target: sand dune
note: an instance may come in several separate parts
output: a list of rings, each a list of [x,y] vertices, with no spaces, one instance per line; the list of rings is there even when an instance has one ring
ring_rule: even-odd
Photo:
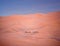
[[[60,46],[59,42],[60,44],[60,27],[59,29],[60,25],[59,26],[60,22],[60,12],[49,12],[51,13],[43,14],[39,14],[41,13],[36,14],[32,14],[20,15],[16,15],[18,14],[14,15],[16,14],[9,16],[1,16],[0,19],[0,23],[1,27],[0,25],[0,30],[1,38],[0,36],[1,43],[0,41],[1,46]]]

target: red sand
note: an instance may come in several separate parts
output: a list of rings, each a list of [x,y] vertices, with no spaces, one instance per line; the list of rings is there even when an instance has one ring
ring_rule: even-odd
[[[0,40],[0,45],[3,46],[60,46],[59,42],[60,44],[60,42],[57,38],[57,40],[52,38],[53,37],[59,37],[60,35],[60,27],[59,29],[60,25],[59,27],[60,20],[59,16],[60,18],[60,12],[50,12],[52,13],[44,14],[33,14],[21,15],[17,15],[5,16],[1,17],[3,16],[0,17],[1,22],[0,23],[1,27],[0,30],[1,28],[0,33],[1,37],[0,38],[1,42]],[[36,31],[35,33],[33,32]]]

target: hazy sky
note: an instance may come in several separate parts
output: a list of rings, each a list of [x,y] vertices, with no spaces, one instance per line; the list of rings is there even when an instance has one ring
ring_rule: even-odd
[[[53,11],[51,12],[56,11],[60,11],[60,0],[0,0],[0,16],[2,16],[14,14],[25,14],[38,13],[45,13],[49,12]]]

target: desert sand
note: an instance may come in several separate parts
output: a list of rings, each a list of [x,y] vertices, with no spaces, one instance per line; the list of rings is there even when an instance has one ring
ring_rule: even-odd
[[[59,29],[60,25],[59,26],[60,22],[60,12],[49,12],[51,13],[43,14],[39,13],[35,14],[32,14],[18,15],[19,14],[7,16],[0,16],[0,26],[1,24],[0,29],[0,36],[1,34],[0,39],[0,46],[60,46],[60,27]]]

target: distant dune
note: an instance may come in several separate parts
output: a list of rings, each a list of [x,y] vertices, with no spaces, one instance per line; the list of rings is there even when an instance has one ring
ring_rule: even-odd
[[[31,14],[20,15],[16,14],[8,16],[0,16],[0,26],[1,24],[0,28],[0,32],[1,36],[0,38],[1,42],[0,40],[1,46],[60,46],[59,42],[60,44],[60,12],[51,12],[46,14],[41,13]]]

